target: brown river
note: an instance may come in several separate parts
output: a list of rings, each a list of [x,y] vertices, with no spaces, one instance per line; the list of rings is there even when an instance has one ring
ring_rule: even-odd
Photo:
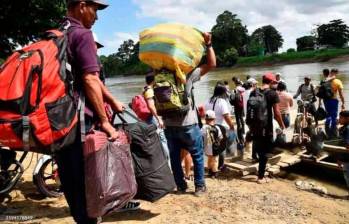
[[[196,83],[194,91],[197,104],[199,105],[204,103],[212,95],[214,86],[218,80],[225,80],[229,81],[231,89],[233,87],[231,79],[234,76],[239,77],[243,82],[248,74],[260,81],[263,74],[269,71],[276,73],[278,72],[282,74],[282,79],[284,79],[287,84],[288,89],[293,95],[297,90],[298,86],[304,81],[303,77],[306,75],[310,75],[314,84],[317,85],[322,78],[322,71],[325,67],[330,69],[335,68],[339,69],[339,74],[338,78],[342,80],[344,87],[344,95],[346,99],[346,108],[349,108],[349,61],[337,63],[332,62],[328,63],[313,63],[299,64],[275,66],[261,67],[217,69],[217,70],[211,72],[202,78],[200,82]],[[123,102],[127,105],[135,95],[140,94],[144,85],[145,85],[144,76],[129,76],[125,77],[116,77],[107,79],[107,85],[115,97]]]
[[[313,63],[286,65],[262,67],[236,68],[218,69],[209,73],[200,80],[195,86],[194,92],[197,105],[203,104],[212,95],[214,86],[218,80],[228,80],[231,88],[233,87],[231,79],[234,76],[238,77],[244,82],[247,74],[255,78],[260,82],[263,74],[269,71],[276,73],[278,72],[282,74],[282,78],[287,84],[287,88],[291,94],[295,94],[299,85],[303,83],[305,75],[311,75],[313,85],[318,85],[322,78],[322,70],[325,68],[336,68],[339,70],[339,74],[338,78],[343,81],[344,89],[344,96],[346,99],[346,108],[349,109],[349,62],[330,62],[326,63]],[[301,165],[290,169],[284,177],[285,178],[291,180],[308,180],[317,182],[324,186],[333,194],[342,195],[346,193],[344,180],[342,174],[338,172],[334,173],[333,172],[315,167],[309,167]],[[142,92],[142,89],[145,84],[144,76],[128,76],[126,77],[117,77],[107,79],[107,85],[115,97],[120,100],[126,105],[131,101],[132,97]],[[319,175],[319,173],[323,173],[325,175]],[[296,104],[294,104],[294,109],[296,108]]]

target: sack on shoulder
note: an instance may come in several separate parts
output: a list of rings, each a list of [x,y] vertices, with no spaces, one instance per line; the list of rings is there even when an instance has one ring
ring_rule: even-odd
[[[68,42],[67,34],[68,30],[53,30],[47,31],[43,39],[13,53],[0,68],[0,81],[1,85],[0,98],[0,128],[1,132],[0,139],[1,144],[16,150],[27,150],[34,151],[46,154],[51,154],[55,151],[65,146],[72,144],[75,139],[77,132],[77,109],[74,100],[72,90],[73,77],[71,73],[66,51]]]
[[[178,81],[175,75],[167,71],[164,70],[155,75],[154,94],[155,106],[159,115],[168,117],[181,115],[186,114],[189,110],[191,106],[188,97],[188,95],[185,90],[185,84]]]

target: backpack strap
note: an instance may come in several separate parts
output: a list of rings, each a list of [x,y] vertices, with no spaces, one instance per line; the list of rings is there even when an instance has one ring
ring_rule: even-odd
[[[83,92],[81,91],[79,95],[78,107],[78,111],[80,122],[80,126],[81,142],[84,143],[86,138],[86,130],[85,117],[85,96]]]
[[[219,98],[216,98],[213,104],[213,106],[212,110],[214,111],[216,103],[218,99]]]
[[[218,137],[218,132],[219,132],[216,126],[214,125],[208,125],[210,126],[209,135],[212,143],[218,142],[216,140]],[[212,133],[212,130],[211,132],[212,128],[216,131],[213,133],[214,135],[213,137],[211,133]]]
[[[23,131],[22,135],[23,147],[24,151],[29,151],[30,147],[30,121],[29,116],[22,116],[22,121]]]

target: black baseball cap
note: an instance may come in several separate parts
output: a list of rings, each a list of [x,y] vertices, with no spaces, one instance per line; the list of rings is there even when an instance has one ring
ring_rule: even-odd
[[[75,2],[92,2],[96,4],[97,6],[98,4],[98,9],[101,10],[102,10],[108,7],[110,5],[106,4],[107,3],[103,0],[67,0],[67,5],[68,5]]]

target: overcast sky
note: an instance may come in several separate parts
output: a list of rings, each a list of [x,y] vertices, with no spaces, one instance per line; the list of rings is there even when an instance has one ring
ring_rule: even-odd
[[[109,0],[110,7],[102,11],[100,15],[94,31],[105,47],[100,53],[105,54],[116,52],[122,41],[130,38],[138,41],[138,33],[145,28],[163,22],[180,22],[194,26],[204,31],[210,31],[215,24],[217,16],[225,10],[228,10],[237,15],[247,27],[250,35],[257,28],[262,26],[271,24],[281,33],[284,39],[283,52],[289,48],[296,48],[296,38],[309,34],[316,24],[322,24],[334,19],[343,19],[349,26],[349,0],[251,0],[145,0]]]

